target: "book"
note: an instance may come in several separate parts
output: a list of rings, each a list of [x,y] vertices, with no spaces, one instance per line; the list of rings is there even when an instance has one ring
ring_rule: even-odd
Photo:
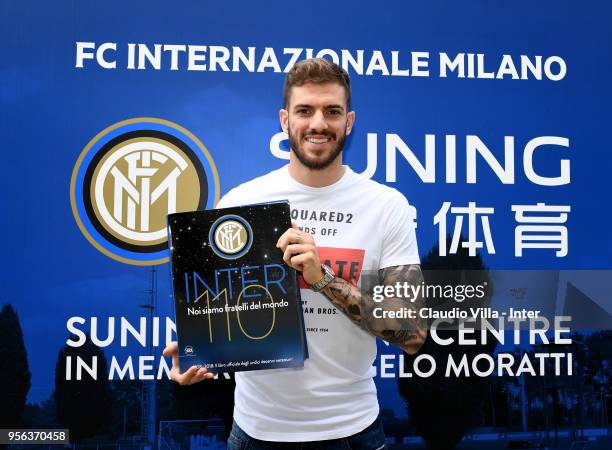
[[[228,372],[291,367],[301,367],[308,355],[303,316],[296,271],[284,263],[282,251],[276,247],[277,240],[291,225],[289,203],[282,202],[173,214],[168,216],[168,226],[180,368],[183,372],[193,365],[204,367],[214,372]]]

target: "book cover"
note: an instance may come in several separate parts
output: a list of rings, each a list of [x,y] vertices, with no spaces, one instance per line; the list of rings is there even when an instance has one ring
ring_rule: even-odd
[[[296,271],[284,263],[282,252],[276,246],[278,239],[291,225],[289,205],[286,201],[266,204],[173,214],[168,216],[175,309],[181,372],[194,365],[206,367],[214,372],[225,372],[302,366],[308,355]]]

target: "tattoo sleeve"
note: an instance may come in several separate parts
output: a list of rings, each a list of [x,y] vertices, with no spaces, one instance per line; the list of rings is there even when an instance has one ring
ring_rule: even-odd
[[[427,333],[427,320],[419,317],[419,311],[425,305],[421,294],[414,299],[400,298],[387,298],[381,303],[374,302],[370,295],[364,294],[359,288],[341,278],[337,277],[321,291],[327,298],[356,324],[371,334],[398,346],[409,354],[416,353],[425,340]],[[386,286],[394,286],[398,283],[407,283],[411,285],[420,285],[423,281],[423,276],[419,264],[387,267],[379,271],[379,282]],[[384,311],[398,311],[404,308],[414,310],[413,318],[374,318],[373,310],[378,307],[383,308]]]

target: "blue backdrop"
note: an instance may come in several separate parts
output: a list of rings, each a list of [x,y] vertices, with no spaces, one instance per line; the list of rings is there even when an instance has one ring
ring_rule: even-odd
[[[433,219],[444,203],[464,207],[470,202],[495,209],[489,220],[496,254],[481,250],[485,263],[493,268],[610,268],[612,249],[609,177],[612,159],[608,146],[612,92],[610,88],[611,51],[609,2],[517,1],[501,4],[490,2],[311,2],[304,4],[281,2],[239,2],[229,7],[217,2],[188,1],[173,5],[166,2],[75,1],[58,3],[25,1],[1,3],[0,59],[0,129],[3,140],[4,171],[0,183],[3,211],[0,230],[4,238],[0,301],[13,303],[21,320],[33,376],[29,399],[38,402],[52,393],[55,360],[67,337],[66,322],[69,317],[125,317],[136,322],[148,297],[149,269],[113,260],[90,245],[77,225],[70,204],[70,179],[79,155],[94,136],[111,125],[130,118],[151,117],[167,120],[186,128],[206,146],[217,169],[221,195],[236,185],[286,163],[270,151],[272,137],[281,131],[277,113],[282,104],[282,82],[292,49],[327,49],[356,58],[363,49],[363,74],[350,65],[356,125],[345,151],[345,160],[356,172],[366,171],[368,148],[378,158],[373,178],[399,189],[418,210],[418,238],[421,255],[437,244],[439,230]],[[568,254],[558,258],[552,249],[527,249],[522,257],[515,256],[515,216],[510,206],[540,203],[571,206],[566,223]],[[467,183],[466,136],[477,136],[503,166],[506,136],[514,139],[514,182],[503,184],[480,154],[476,158],[477,183]],[[130,69],[129,44],[144,44],[152,52],[155,45],[204,46],[206,70],[189,70],[188,49],[179,52],[175,71],[168,51],[163,51],[159,70],[148,63],[144,69]],[[467,77],[468,54],[481,54],[485,72],[498,73],[504,55],[509,55],[521,76],[521,54],[531,61],[551,59],[548,78],[544,70],[540,79],[527,72],[527,79]],[[545,135],[568,139],[568,147],[548,146],[537,149],[532,160],[535,172],[546,177],[559,177],[562,158],[570,163],[570,182],[559,186],[541,186],[527,178],[522,158],[528,141]],[[386,148],[387,135],[396,135],[424,166],[427,135],[435,136],[435,182],[424,182],[399,150]],[[247,54],[253,46],[255,70],[240,62],[237,71],[211,70],[212,45],[228,49],[231,70],[235,46]],[[158,273],[158,317],[173,316],[169,269],[163,264]],[[446,182],[446,135],[456,136],[456,183]],[[458,69],[440,77],[442,52],[452,58],[465,53],[466,75],[461,78]],[[427,52],[428,75],[414,76],[413,52]],[[116,67],[107,69],[95,59],[95,51],[106,42],[115,44],[103,56]],[[390,182],[385,171],[389,151],[396,153],[396,180]],[[93,59],[78,60],[79,43],[94,43]],[[145,351],[134,344],[124,349],[112,346],[112,355],[136,355]],[[394,390],[381,389],[382,402],[396,409]],[[281,72],[275,71],[273,61],[261,71],[256,70],[267,55],[275,54]],[[410,77],[393,74],[394,57],[400,70],[410,70]],[[482,240],[481,220],[477,220],[478,240]],[[449,234],[455,219],[448,213]]]

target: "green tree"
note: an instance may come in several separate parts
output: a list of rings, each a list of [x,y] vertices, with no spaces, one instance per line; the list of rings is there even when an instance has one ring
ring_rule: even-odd
[[[111,389],[108,379],[108,369],[106,359],[102,351],[88,340],[83,346],[74,348],[66,345],[59,353],[55,373],[55,390],[53,394],[57,409],[57,418],[64,427],[70,429],[71,440],[78,441],[107,431],[111,423],[113,398]],[[93,367],[93,360],[97,359],[96,376],[94,380],[87,371],[83,370],[80,381],[76,379],[76,370],[78,358],[88,365]],[[71,361],[70,380],[67,381],[66,366],[69,356]]]
[[[0,405],[0,428],[17,428],[22,425],[22,417],[26,402],[26,397],[31,385],[31,375],[29,368],[26,349],[24,343],[22,330],[16,313],[10,304],[5,304],[0,313]]]
[[[25,408],[23,418],[24,428],[55,429],[61,428],[61,424],[58,422],[56,414],[56,407],[52,394],[51,397],[43,401],[39,404],[28,403]]]
[[[407,403],[409,414],[418,434],[422,436],[429,450],[450,450],[456,447],[470,427],[477,422],[484,422],[487,409],[491,408],[491,392],[488,379],[476,377],[444,377],[444,370],[437,370],[430,378],[399,378],[398,384],[400,393]],[[488,272],[479,254],[471,258],[460,243],[458,253],[440,257],[437,245],[423,258],[421,265],[426,283],[440,285],[491,285]],[[438,368],[445,367],[450,355],[457,361],[465,354],[469,362],[479,353],[493,353],[495,346],[493,339],[488,339],[491,345],[458,346],[458,330],[438,328],[438,335],[444,339],[453,338],[454,344],[442,346],[433,341],[429,335],[419,352],[415,355],[404,355],[405,372],[414,373],[413,364],[416,357],[422,353],[431,355],[436,362]],[[488,294],[485,298],[477,301],[465,300],[461,302],[446,298],[427,298],[427,306],[440,310],[456,308],[489,307],[491,298]]]
[[[112,423],[112,432],[115,437],[123,437],[127,435],[139,434],[141,432],[142,422],[141,414],[142,412],[142,382],[139,380],[131,380],[125,379],[123,380],[115,380],[111,382],[111,387],[115,401],[113,404]]]

